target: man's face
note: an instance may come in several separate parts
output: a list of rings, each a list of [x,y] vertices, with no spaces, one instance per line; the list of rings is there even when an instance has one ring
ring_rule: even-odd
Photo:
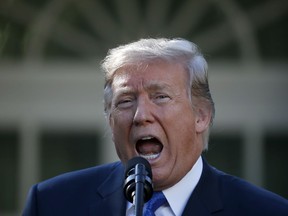
[[[112,102],[110,119],[109,119],[113,137],[117,153],[122,162],[126,163],[130,159],[136,156],[141,156],[147,159],[151,165],[153,176],[154,190],[162,190],[176,184],[192,167],[200,155],[203,147],[202,140],[202,135],[203,129],[198,126],[199,119],[195,113],[189,96],[188,83],[188,74],[180,64],[170,64],[162,62],[158,62],[147,67],[138,68],[134,67],[123,68],[117,71],[112,84],[113,97]]]

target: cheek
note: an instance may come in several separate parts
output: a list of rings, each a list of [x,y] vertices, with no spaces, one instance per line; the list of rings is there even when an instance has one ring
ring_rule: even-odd
[[[175,134],[180,133],[178,134],[193,132],[195,131],[195,116],[193,110],[193,108],[187,104],[187,105],[183,107],[184,106],[175,107],[177,106],[172,107],[171,105],[171,109],[167,112],[165,116],[166,116],[165,120],[169,127],[174,128],[171,130],[174,130],[174,134],[177,133]]]
[[[173,148],[175,148],[174,150],[178,152],[180,151],[186,153],[190,152],[193,150],[193,146],[195,142],[196,136],[195,122],[195,118],[192,112],[191,111],[186,109],[185,111],[182,110],[181,112],[172,119],[168,121],[170,121],[168,134],[171,134],[172,143],[174,144]]]
[[[128,120],[128,112],[121,112],[115,109],[115,111],[114,109],[110,116],[110,127],[111,125],[115,128],[119,127],[119,125],[124,124],[126,123],[124,122]]]
[[[120,112],[115,113],[117,112],[111,114],[110,121],[109,120],[111,130],[112,132],[112,136],[114,143],[117,142],[123,142],[127,141],[131,125],[131,114],[127,113]]]

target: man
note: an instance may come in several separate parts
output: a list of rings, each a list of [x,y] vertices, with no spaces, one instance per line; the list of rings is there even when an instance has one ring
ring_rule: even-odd
[[[154,191],[163,191],[165,202],[155,210],[155,215],[198,215],[238,216],[273,215],[288,215],[288,202],[282,197],[254,186],[244,181],[221,172],[213,168],[201,157],[201,153],[207,148],[209,131],[214,115],[214,104],[210,93],[207,76],[207,64],[195,44],[182,39],[142,39],[142,40],[110,50],[102,65],[105,72],[106,79],[104,92],[105,112],[111,128],[113,139],[117,153],[122,163],[118,162],[62,175],[33,186],[30,192],[25,210],[23,215],[29,216],[39,215],[43,216],[54,215],[134,215],[134,206],[126,201],[123,194],[124,172],[124,166],[132,157],[141,156],[148,160],[152,168]],[[146,209],[148,204],[144,205],[144,215],[146,215]]]

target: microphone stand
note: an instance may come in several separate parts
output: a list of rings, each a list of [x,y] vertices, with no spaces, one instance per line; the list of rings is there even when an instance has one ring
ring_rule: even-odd
[[[144,197],[144,193],[145,175],[146,173],[144,165],[140,163],[135,166],[135,179],[136,187],[135,194],[133,198],[133,202],[135,206],[135,215],[138,216],[142,216],[143,214]]]
[[[134,212],[136,216],[142,216],[143,214],[143,209],[144,203],[148,201],[152,196],[153,192],[152,173],[151,167],[148,161],[145,159],[141,157],[134,157],[127,162],[125,173],[125,180],[123,189],[125,198],[130,202],[133,203],[134,208]]]

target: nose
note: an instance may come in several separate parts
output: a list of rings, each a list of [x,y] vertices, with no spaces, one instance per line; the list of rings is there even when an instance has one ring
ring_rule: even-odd
[[[153,122],[154,121],[153,110],[153,105],[149,99],[147,98],[138,98],[137,105],[134,115],[133,121],[134,125],[138,126],[142,126]]]

